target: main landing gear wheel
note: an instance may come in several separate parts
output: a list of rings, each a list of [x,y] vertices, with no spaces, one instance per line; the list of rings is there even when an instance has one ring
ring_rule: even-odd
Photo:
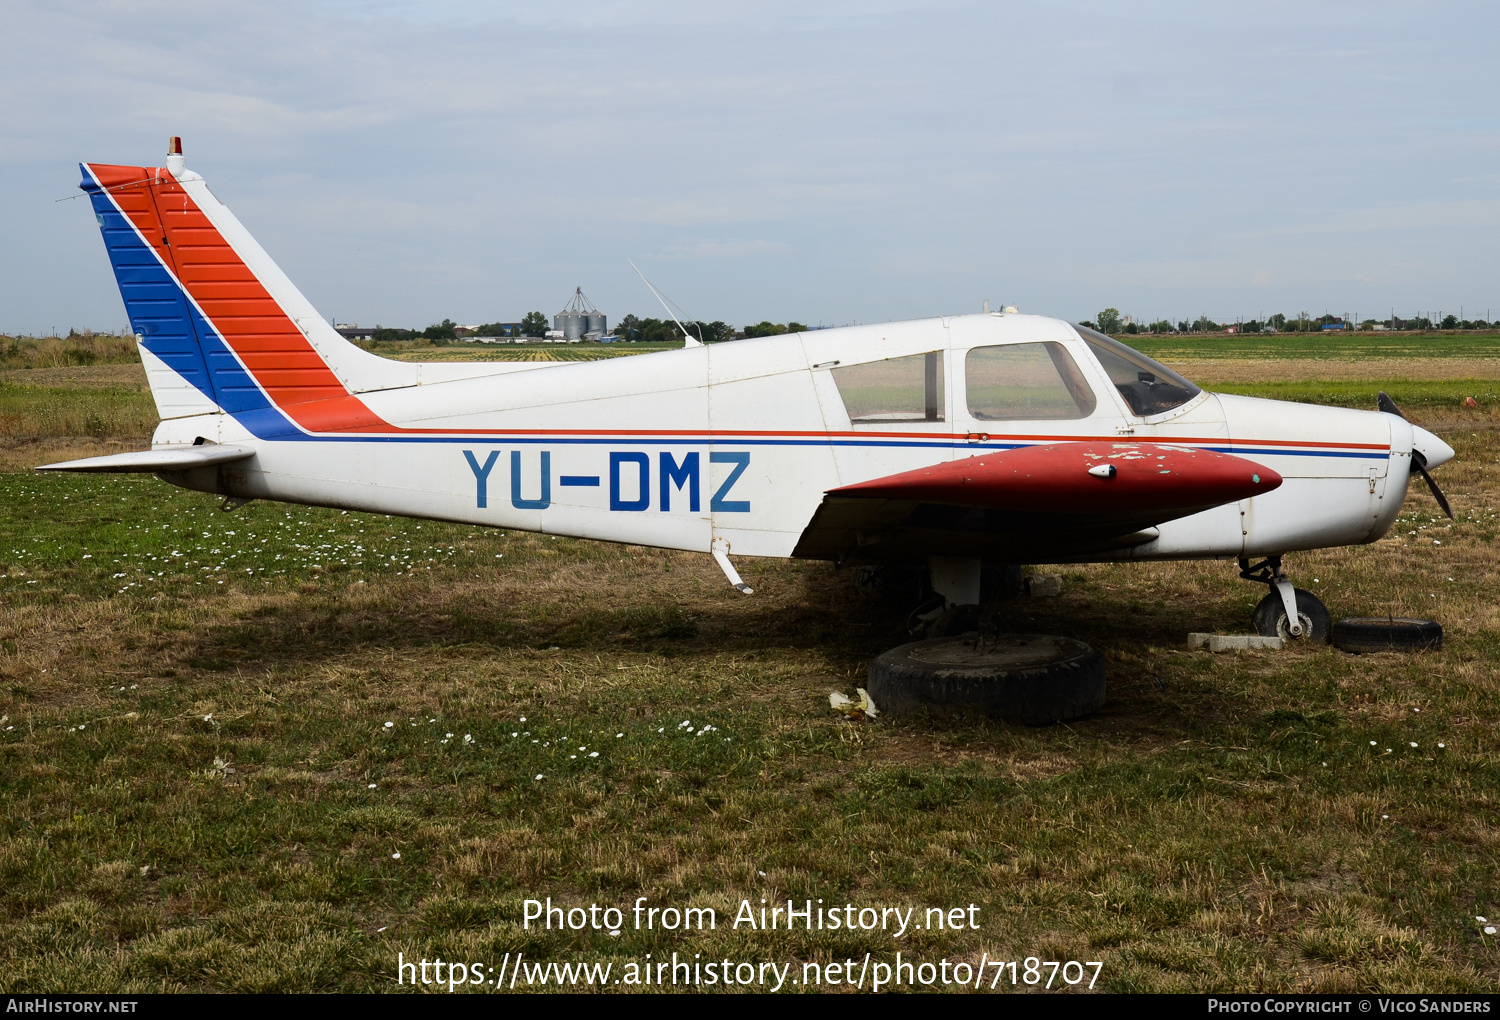
[[[1334,623],[1332,631],[1332,643],[1341,650],[1356,653],[1367,653],[1391,651],[1437,650],[1442,648],[1443,632],[1441,625],[1433,621],[1411,618],[1347,618]]]
[[[885,652],[870,663],[868,691],[881,713],[897,716],[926,709],[941,713],[971,708],[1009,723],[1039,726],[1077,718],[1098,710],[1105,701],[1105,663],[1100,653],[1081,641],[1048,635],[1008,634],[992,637],[972,634],[910,643]]]
[[[1301,638],[1317,644],[1328,644],[1332,628],[1331,616],[1322,602],[1313,594],[1303,589],[1294,589],[1297,611],[1302,631]],[[1262,599],[1253,612],[1253,624],[1257,634],[1267,637],[1280,637],[1285,640],[1292,640],[1286,610],[1280,593],[1273,587],[1271,592]]]

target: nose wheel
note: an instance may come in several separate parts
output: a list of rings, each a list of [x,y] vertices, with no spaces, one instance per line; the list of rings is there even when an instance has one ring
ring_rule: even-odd
[[[1245,579],[1267,584],[1270,590],[1254,609],[1252,619],[1256,634],[1268,637],[1279,637],[1285,640],[1307,640],[1313,643],[1326,644],[1330,639],[1332,627],[1331,617],[1326,607],[1318,597],[1306,590],[1293,587],[1281,570],[1281,556],[1272,556],[1252,566],[1248,559],[1240,559],[1240,575]]]

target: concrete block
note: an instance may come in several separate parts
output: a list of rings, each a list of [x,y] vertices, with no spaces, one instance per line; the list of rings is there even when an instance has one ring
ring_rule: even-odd
[[[1281,637],[1267,637],[1256,635],[1222,635],[1202,633],[1190,633],[1187,638],[1188,648],[1205,648],[1214,653],[1247,650],[1280,650],[1285,646]]]
[[[1061,595],[1062,589],[1062,579],[1060,575],[1028,575],[1024,582],[1026,594],[1032,597],[1057,597]]]

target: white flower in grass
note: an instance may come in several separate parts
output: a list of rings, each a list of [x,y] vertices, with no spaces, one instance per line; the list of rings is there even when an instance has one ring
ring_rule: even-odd
[[[1476,921],[1482,924],[1488,923],[1488,919],[1483,916],[1476,916]]]
[[[1496,935],[1497,931],[1496,927],[1491,925],[1492,926],[1486,926],[1483,930],[1485,935],[1493,936]]]
[[[1437,745],[1439,749],[1443,749],[1445,748],[1445,744],[1441,742],[1440,741]]]
[[[400,859],[402,854],[398,851],[392,854],[392,859]]]
[[[1417,742],[1410,742],[1410,746],[1413,748],[1417,748],[1419,746]]]
[[[377,788],[377,784],[375,783],[370,783],[367,788],[370,789],[375,789]]]
[[[519,720],[521,723],[525,723],[527,721],[527,717],[520,717]]]
[[[394,727],[394,722],[390,721],[386,721],[383,726],[388,729]]]
[[[536,781],[540,781],[543,780],[544,776],[542,774],[538,774],[534,777]]]
[[[449,732],[450,733],[445,733],[445,737],[450,739],[455,736],[454,735],[453,733]]]
[[[597,758],[599,756],[599,752],[595,751],[590,753],[589,757],[593,758]]]
[[[623,738],[624,735],[622,731],[621,733],[617,733],[616,736],[618,738]]]
[[[206,723],[210,723],[213,721],[213,717],[211,713],[206,715],[205,714],[203,721]]]

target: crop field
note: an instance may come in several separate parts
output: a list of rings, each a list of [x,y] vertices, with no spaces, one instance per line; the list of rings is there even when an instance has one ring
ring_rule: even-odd
[[[580,361],[599,360],[677,348],[683,344],[628,343],[594,344],[540,343],[510,344],[464,344],[456,346],[433,347],[404,342],[371,348],[373,352],[400,361]]]
[[[1342,615],[1419,615],[1444,623],[1445,648],[1428,654],[1351,656],[1326,647],[1216,656],[1184,647],[1187,631],[1245,632],[1260,591],[1223,562],[1065,568],[1063,596],[1003,604],[1011,629],[1078,636],[1106,654],[1111,694],[1100,714],[1061,727],[1017,728],[973,718],[851,722],[829,709],[829,692],[854,693],[873,654],[906,640],[905,621],[826,564],[741,560],[755,596],[740,596],[704,556],[259,502],[222,514],[215,499],[140,476],[38,476],[29,465],[145,445],[155,420],[150,398],[119,365],[36,366],[0,378],[0,956],[0,991],[397,991],[397,960],[611,962],[669,958],[794,963],[788,991],[804,964],[864,959],[1100,961],[1096,990],[1494,991],[1500,978],[1500,948],[1478,917],[1500,917],[1500,428],[1500,349],[1415,360],[1409,351],[1344,363],[1283,349],[1240,359],[1189,349],[1150,351],[1222,390],[1368,407],[1381,388],[1458,450],[1438,474],[1459,519],[1414,488],[1392,534],[1369,546],[1288,556],[1289,572]],[[730,926],[743,899],[867,907],[976,907],[977,929],[762,931]],[[714,907],[714,930],[523,931],[522,901],[550,897],[556,906]]]

